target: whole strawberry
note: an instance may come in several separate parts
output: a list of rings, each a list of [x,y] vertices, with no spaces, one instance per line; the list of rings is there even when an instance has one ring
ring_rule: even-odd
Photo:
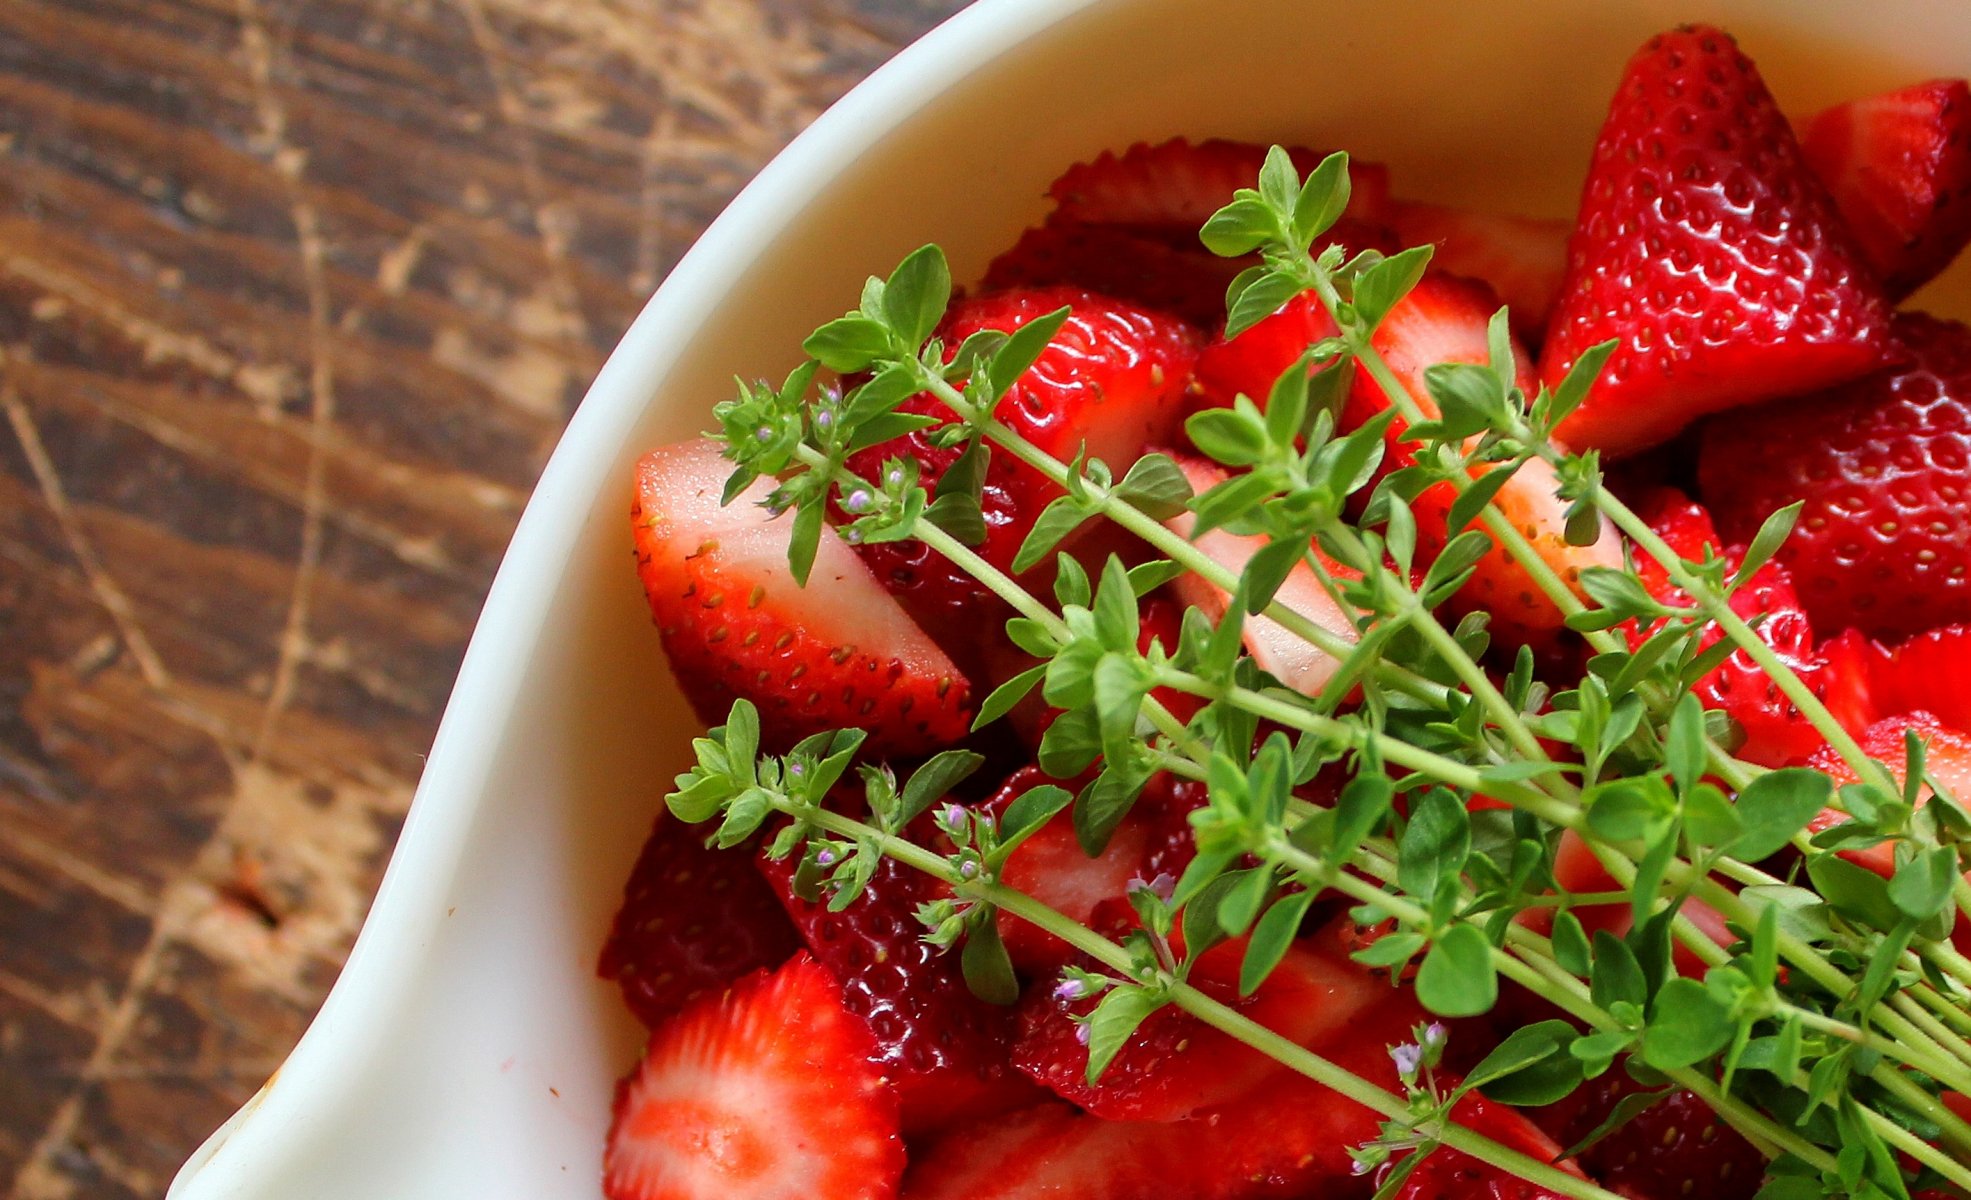
[[[1897,636],[1971,619],[1971,394],[1971,331],[1956,323],[1908,312],[1897,316],[1894,329],[1908,362],[1855,383],[1715,419],[1704,429],[1699,458],[1700,487],[1726,538],[1746,539],[1772,511],[1797,501],[1805,503],[1794,532],[1780,553],[1816,626],[1831,630],[1851,625],[1878,636]]]
[[[1556,384],[1588,349],[1612,338],[1619,344],[1585,403],[1559,428],[1569,446],[1618,454],[1653,446],[1705,413],[1848,380],[1879,364],[1887,317],[1882,296],[1752,62],[1718,29],[1694,25],[1657,36],[1631,59],[1596,145],[1569,251],[1569,265],[1539,364],[1544,381]]]

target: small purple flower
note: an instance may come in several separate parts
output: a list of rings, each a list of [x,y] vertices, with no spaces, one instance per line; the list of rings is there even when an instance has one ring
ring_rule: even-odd
[[[832,412],[826,409],[822,409],[815,414],[814,421],[818,428],[825,431],[831,428],[834,420]]]
[[[845,540],[852,545],[860,544],[863,540],[863,534],[861,530],[852,526],[845,531],[843,535]]]
[[[1084,998],[1088,992],[1087,985],[1082,980],[1074,978],[1061,980],[1054,990],[1053,995],[1056,1000],[1065,1003],[1070,1003]]]
[[[948,827],[956,828],[962,825],[966,816],[966,811],[962,805],[956,803],[952,803],[945,806],[940,815],[941,822]]]
[[[1407,1043],[1389,1048],[1389,1053],[1401,1077],[1407,1081],[1415,1078],[1422,1065],[1424,1050],[1420,1045]]]
[[[1443,1023],[1434,1021],[1424,1028],[1422,1035],[1422,1047],[1433,1052],[1441,1051],[1448,1042],[1448,1029]]]
[[[853,514],[859,514],[865,512],[869,507],[873,496],[867,489],[857,488],[843,501],[843,508]]]
[[[885,474],[885,485],[892,488],[901,486],[904,481],[904,470],[899,466],[892,466]]]
[[[1153,892],[1167,902],[1174,896],[1176,878],[1168,872],[1163,872],[1151,879],[1134,878],[1126,886],[1126,891],[1133,892],[1148,890]]]
[[[773,431],[771,427],[766,425],[762,425],[756,429],[756,438],[759,442],[764,443],[770,442],[773,437]]]
[[[1077,1024],[1075,1036],[1078,1043],[1083,1046],[1088,1046],[1090,1039],[1090,1034],[1089,1025],[1085,1024]]]
[[[804,765],[798,761],[789,765],[789,775],[796,780],[804,778],[805,774]]]
[[[962,878],[969,880],[976,878],[979,872],[979,865],[976,861],[966,860],[959,866],[959,873]]]
[[[1364,1176],[1374,1169],[1374,1164],[1364,1157],[1354,1155],[1351,1173],[1355,1176]]]
[[[831,849],[824,847],[818,851],[815,857],[815,861],[818,866],[825,867],[832,866],[837,860],[837,854]]]

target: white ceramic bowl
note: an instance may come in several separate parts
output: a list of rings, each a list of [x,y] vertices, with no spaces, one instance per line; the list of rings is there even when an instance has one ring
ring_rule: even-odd
[[[734,374],[780,376],[809,328],[853,303],[860,280],[926,240],[944,243],[962,280],[1043,211],[1044,185],[1068,163],[1138,139],[1214,135],[1337,146],[1392,164],[1401,194],[1565,216],[1623,60],[1651,33],[1698,14],[1736,33],[1791,112],[1930,76],[1971,74],[1971,6],[1932,0],[1805,3],[1801,0],[1518,0],[1510,5],[1409,0],[983,0],[903,53],[838,104],[771,164],[690,252],[626,335],[578,411],[526,511],[484,610],[385,883],[342,978],[285,1067],[188,1162],[170,1193],[174,1200],[594,1199],[611,1086],[636,1053],[640,1033],[591,964],[638,843],[695,729],[664,668],[627,552],[630,467],[643,448],[697,433]],[[1948,282],[1927,299],[1948,311],[1966,309]]]

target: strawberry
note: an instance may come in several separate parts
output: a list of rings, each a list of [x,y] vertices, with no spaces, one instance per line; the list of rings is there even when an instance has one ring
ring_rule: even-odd
[[[990,263],[982,287],[993,290],[1066,285],[1086,289],[1149,308],[1169,312],[1205,329],[1224,321],[1226,290],[1243,263],[1215,256],[1198,245],[1184,248],[1124,227],[1056,220],[1024,232],[1017,243]]]
[[[842,990],[827,970],[799,954],[772,975],[758,974],[721,993],[703,995],[655,1033],[641,1065],[618,1087],[605,1155],[603,1189],[609,1200],[717,1200],[742,1195],[754,1200],[878,1200],[895,1196],[905,1161],[894,1092],[871,1064],[868,1028],[844,1010]]]
[[[1711,1200],[1744,1200],[1758,1192],[1767,1167],[1765,1157],[1689,1090],[1676,1089],[1580,1153],[1580,1164],[1604,1186],[1640,1200],[1678,1200],[1699,1195]],[[1618,1068],[1590,1081],[1562,1101],[1537,1112],[1534,1118],[1563,1145],[1574,1145],[1594,1132],[1625,1097],[1648,1090]]]
[[[1625,892],[1576,832],[1564,830],[1555,849],[1554,877],[1561,891],[1577,895]],[[1574,906],[1571,910],[1591,937],[1598,930],[1623,938],[1634,928],[1633,905],[1624,901]],[[1679,909],[1699,930],[1720,946],[1728,948],[1737,941],[1724,916],[1707,902],[1687,897]],[[1680,939],[1673,947],[1672,963],[1680,974],[1701,980],[1709,965]],[[1543,933],[1551,931],[1553,917],[1551,909],[1526,909],[1522,914],[1523,923]]]
[[[1971,240],[1971,86],[1963,80],[1936,80],[1830,107],[1807,122],[1799,138],[1806,158],[1828,187],[1863,256],[1893,300],[1901,298],[1943,270]]]
[[[1065,463],[1083,447],[1108,464],[1119,478],[1150,444],[1168,440],[1181,418],[1181,404],[1197,349],[1197,336],[1188,326],[1170,317],[1073,288],[1045,288],[988,295],[955,303],[938,334],[952,352],[971,334],[986,330],[1011,331],[1066,305],[1075,309],[1049,345],[997,406],[996,415],[1027,440]],[[915,539],[856,547],[882,584],[943,644],[959,652],[978,643],[983,627],[998,628],[1009,611],[986,586]],[[986,542],[975,549],[992,565],[1008,571],[1037,514],[1061,491],[1038,472],[1001,449],[993,455],[985,479]],[[876,479],[888,458],[914,457],[924,486],[933,486],[959,455],[959,449],[934,447],[926,433],[919,432],[865,449],[850,457],[848,467],[866,479]],[[949,416],[942,403],[925,393],[903,403],[901,411]]]
[[[640,460],[632,518],[638,570],[675,677],[702,720],[722,723],[735,697],[758,704],[767,747],[782,749],[810,733],[844,727],[868,729],[871,751],[903,754],[931,750],[957,740],[969,730],[971,687],[966,677],[885,591],[868,568],[831,530],[822,530],[808,589],[796,585],[786,560],[792,519],[772,519],[761,506],[774,482],[762,478],[726,507],[719,502],[729,469],[714,443],[703,439],[655,449]]]
[[[1140,1024],[1095,1083],[1087,1081],[1088,1050],[1084,1027],[1070,1018],[1090,1013],[1098,1001],[1071,994],[1045,979],[1030,988],[1020,1007],[1020,1034],[1014,1048],[1014,1064],[1060,1096],[1105,1120],[1169,1122],[1242,1097],[1283,1070],[1280,1063],[1175,1007],[1162,1008]],[[1281,963],[1251,998],[1238,995],[1239,970],[1247,944],[1243,937],[1211,948],[1194,962],[1189,983],[1296,1044],[1326,1043],[1382,999],[1383,988],[1332,945],[1318,952],[1310,943],[1291,946]]]
[[[1310,291],[1299,295],[1234,338],[1213,340],[1199,355],[1196,371],[1200,407],[1229,407],[1241,393],[1258,402],[1265,402],[1278,378],[1312,344],[1339,332],[1317,295]]]
[[[1488,322],[1498,306],[1497,297],[1483,284],[1446,275],[1428,275],[1389,312],[1372,336],[1372,345],[1425,416],[1435,418],[1441,413],[1425,382],[1426,370],[1439,363],[1489,363]],[[1564,582],[1577,588],[1580,572],[1587,567],[1620,565],[1620,541],[1604,518],[1596,541],[1586,546],[1571,546],[1564,535],[1566,503],[1558,498],[1555,473],[1542,461],[1527,462],[1499,491],[1493,503]],[[1546,640],[1561,627],[1562,613],[1506,548],[1495,545],[1479,562],[1459,597],[1461,605],[1491,613],[1493,630],[1510,641]],[[1419,561],[1430,563],[1448,540],[1448,516],[1457,493],[1446,483],[1425,491],[1412,505],[1417,520]],[[1392,404],[1366,370],[1357,372],[1342,418],[1342,427],[1352,429]],[[1390,426],[1387,468],[1414,464],[1416,444],[1404,440],[1407,424],[1399,419]],[[1529,365],[1515,346],[1519,385],[1530,393],[1535,388]]]
[[[1946,726],[1930,713],[1919,711],[1880,719],[1858,738],[1862,750],[1870,757],[1885,764],[1900,787],[1906,763],[1906,732],[1915,732],[1926,744],[1925,770],[1959,798],[1971,797],[1971,733]],[[1895,842],[1883,842],[1872,846],[1839,851],[1845,859],[1890,878],[1895,873]],[[1809,765],[1826,772],[1838,787],[1859,780],[1859,776],[1830,745],[1811,758]],[[1848,822],[1847,815],[1829,807],[1809,823],[1809,832],[1817,832]],[[1916,803],[1920,806],[1933,794],[1926,788],[1919,792]]]
[[[1335,671],[1337,661],[1263,614],[1245,617],[1242,629],[1244,645],[1256,664],[1288,687],[1310,695],[1318,693]],[[1359,637],[1351,614],[1343,612],[1304,560],[1294,565],[1274,600],[1349,643]],[[1195,517],[1187,511],[1165,521],[1168,528],[1195,542],[1198,548],[1236,576],[1242,573],[1246,564],[1267,542],[1262,535],[1238,535],[1218,527],[1192,539]],[[1172,584],[1180,598],[1215,622],[1223,618],[1231,595],[1197,574],[1186,573]],[[1201,494],[1229,477],[1221,468],[1202,459],[1178,454],[1175,458],[1195,493]],[[1337,578],[1360,578],[1356,572],[1330,560],[1315,546],[1310,552],[1321,556],[1329,572]]]
[[[1699,455],[1700,489],[1727,538],[1747,539],[1770,512],[1796,501],[1805,503],[1794,532],[1780,552],[1816,625],[1831,629],[1851,625],[1876,636],[1902,636],[1940,625],[1971,621],[1971,442],[1971,328],[1914,312],[1895,317],[1895,338],[1907,355],[1906,364],[1818,394],[1715,418],[1704,428]]]
[[[1865,653],[1870,703],[1877,712],[1893,714],[1927,711],[1953,730],[1971,733],[1971,626],[1955,625],[1928,630],[1890,649],[1868,642]]]
[[[700,992],[725,986],[751,970],[778,965],[798,948],[799,941],[772,891],[768,889],[743,855],[706,847],[701,833],[667,816],[660,816],[636,861],[598,965],[599,976],[618,980],[628,1007],[645,1025],[653,1028]]]
[[[1195,144],[1179,137],[1156,145],[1137,143],[1119,155],[1111,151],[1071,168],[1049,187],[1056,206],[1052,220],[1131,227],[1181,239],[1179,245],[1196,245],[1197,232],[1216,211],[1230,203],[1237,189],[1254,187],[1268,151],[1267,146],[1212,138]],[[1345,215],[1360,221],[1380,221],[1388,201],[1388,171],[1379,163],[1350,161],[1351,198]],[[1291,151],[1297,170],[1304,178],[1325,155],[1301,147]]]
[[[1524,338],[1541,336],[1566,271],[1569,225],[1565,221],[1481,212],[1434,204],[1397,201],[1390,204],[1387,221],[1403,246],[1433,244],[1432,266],[1447,272],[1480,280],[1491,286],[1510,308],[1514,331]]]
[[[1395,1200],[1560,1200],[1560,1194],[1497,1168],[1458,1150],[1440,1146],[1418,1163],[1394,1193]],[[1472,1092],[1457,1107],[1458,1123],[1499,1143],[1542,1161],[1558,1160],[1562,1147],[1516,1110]],[[1377,1174],[1380,1183],[1400,1166],[1400,1158],[1384,1166]]]
[[[1653,446],[1705,413],[1850,380],[1881,363],[1887,316],[1883,297],[1751,62],[1723,31],[1689,26],[1653,38],[1631,60],[1595,147],[1562,286],[1539,367],[1543,380],[1556,385],[1586,349],[1613,338],[1620,343],[1590,395],[1558,431],[1567,444],[1617,455]]]
[[[1133,809],[1117,826],[1101,856],[1091,857],[1082,849],[1068,816],[1060,814],[1023,841],[1005,865],[1002,882],[1085,924],[1102,902],[1124,896],[1131,882],[1152,881],[1164,873],[1176,877],[1196,854],[1187,815],[1205,803],[1204,784],[1160,773],[1148,782]],[[998,918],[1000,934],[1015,965],[1030,975],[1050,976],[1071,960],[1073,951],[1063,942],[1021,918],[1002,912]],[[1036,786],[1059,783],[1035,765],[1017,770],[982,807],[997,815]]]
[[[1740,649],[1699,681],[1693,690],[1707,708],[1721,709],[1738,724],[1745,738],[1735,753],[1751,761],[1772,767],[1797,763],[1818,749],[1823,740],[1762,669]],[[1769,562],[1732,595],[1732,611],[1749,620],[1764,615],[1764,622],[1756,626],[1759,636],[1815,690],[1825,696],[1831,680],[1822,678],[1827,666],[1815,650],[1813,630],[1784,567]],[[1698,563],[1723,547],[1706,509],[1672,489],[1660,488],[1639,498],[1634,508],[1681,558]],[[1652,598],[1673,606],[1690,607],[1690,597],[1670,581],[1667,569],[1654,558],[1637,551],[1637,573]],[[1648,632],[1631,623],[1623,627],[1632,648],[1642,645]],[[1708,649],[1725,635],[1713,623],[1704,630],[1700,645]],[[1724,554],[1736,566],[1737,553]]]
[[[971,993],[960,974],[958,958],[924,942],[916,909],[939,896],[935,881],[885,857],[862,894],[840,912],[830,912],[826,903],[805,901],[794,893],[795,858],[777,861],[762,856],[757,863],[816,958],[841,980],[845,1008],[866,1023],[874,1039],[869,1059],[896,1087],[901,1103],[903,1130],[913,1135],[1033,1101],[1040,1093],[1011,1068],[1008,1057],[1013,1029],[1011,1010],[986,1004]]]

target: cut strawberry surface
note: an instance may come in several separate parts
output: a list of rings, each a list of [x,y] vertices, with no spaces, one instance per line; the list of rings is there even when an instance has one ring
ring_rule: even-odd
[[[1313,696],[1332,678],[1339,662],[1266,615],[1246,616],[1242,632],[1245,647],[1257,665],[1290,688]],[[1350,643],[1359,637],[1353,619],[1324,588],[1311,567],[1304,561],[1295,565],[1274,597],[1276,602]],[[1192,538],[1196,518],[1187,511],[1165,521],[1168,528],[1194,542],[1201,551],[1236,576],[1268,540],[1260,535],[1238,535],[1218,527]],[[1231,594],[1198,575],[1187,572],[1172,584],[1178,596],[1216,623],[1224,616]],[[1224,470],[1202,459],[1179,455],[1174,459],[1198,495],[1228,478]],[[1331,575],[1338,579],[1359,578],[1359,574],[1329,559],[1316,547],[1309,552],[1321,557]]]
[[[1230,203],[1238,189],[1253,187],[1268,152],[1266,145],[1217,139],[1193,143],[1179,137],[1159,144],[1138,143],[1120,154],[1107,152],[1067,170],[1048,190],[1056,205],[1054,219],[1081,223],[1119,225],[1177,234],[1195,246],[1199,228],[1219,209]],[[1380,221],[1388,205],[1388,171],[1379,163],[1350,161],[1351,196],[1346,215],[1360,221]],[[1290,150],[1297,170],[1304,178],[1326,155],[1301,147]]]
[[[1916,313],[1896,316],[1894,334],[1908,361],[1864,379],[1817,394],[1718,417],[1705,425],[1699,455],[1700,488],[1727,538],[1747,540],[1771,511],[1798,501],[1803,505],[1795,530],[1780,552],[1816,625],[1832,630],[1851,625],[1877,636],[1894,637],[1971,619],[1971,328]]]
[[[932,878],[885,858],[860,896],[840,912],[830,912],[825,901],[812,903],[793,894],[794,861],[759,858],[759,866],[817,959],[841,980],[845,1008],[865,1022],[873,1038],[869,1061],[895,1085],[901,1102],[903,1130],[914,1135],[1033,1102],[1040,1092],[1008,1063],[1013,1027],[1012,1010],[987,1004],[970,993],[960,973],[958,957],[925,943],[915,910],[940,896]]]
[[[1807,159],[1828,186],[1863,255],[1891,298],[1902,298],[1945,268],[1971,240],[1971,87],[1963,80],[1937,80],[1837,105],[1818,114],[1804,126],[1800,140]]]
[[[1432,267],[1449,273],[1480,280],[1489,285],[1510,309],[1513,328],[1521,337],[1537,339],[1542,335],[1567,269],[1568,221],[1481,212],[1435,204],[1397,201],[1390,203],[1387,219],[1402,246],[1433,245]]]
[[[1678,1200],[1699,1196],[1712,1200],[1745,1200],[1759,1191],[1766,1171],[1766,1158],[1689,1090],[1677,1088],[1580,1153],[1581,1165],[1603,1185],[1640,1200]],[[1536,1121],[1564,1145],[1572,1146],[1596,1131],[1625,1098],[1648,1090],[1618,1066],[1584,1085],[1566,1099],[1534,1114]]]
[[[1744,740],[1735,753],[1747,760],[1772,767],[1799,763],[1821,746],[1824,740],[1766,673],[1741,648],[1699,681],[1692,690],[1707,707],[1723,710],[1743,730]],[[1749,621],[1764,616],[1756,628],[1758,636],[1823,699],[1848,685],[1816,650],[1813,630],[1784,567],[1769,562],[1731,596],[1732,611]],[[1738,554],[1725,552],[1707,509],[1666,487],[1639,497],[1634,509],[1685,561],[1702,562],[1711,553],[1721,553],[1736,566]],[[1653,558],[1638,552],[1637,571],[1646,591],[1655,599],[1680,608],[1693,606],[1689,596],[1671,582],[1667,569]],[[1632,648],[1642,645],[1648,632],[1631,623],[1623,627]],[[1725,635],[1713,622],[1704,631],[1700,645],[1708,649]]]
[[[598,975],[617,980],[627,1005],[645,1025],[653,1028],[696,995],[725,986],[753,970],[780,965],[799,947],[799,940],[778,901],[744,856],[706,847],[703,833],[665,815],[659,818],[636,861],[598,964]]]
[[[1095,1083],[1086,1078],[1089,1051],[1074,1015],[1087,1016],[1097,999],[1069,995],[1045,979],[1030,989],[1020,1008],[1020,1035],[1014,1049],[1015,1064],[1043,1085],[1097,1117],[1118,1121],[1170,1122],[1240,1098],[1286,1070],[1278,1061],[1174,1007],[1159,1010],[1138,1026]],[[1311,944],[1291,947],[1274,972],[1250,998],[1238,996],[1238,978],[1247,943],[1240,939],[1212,948],[1195,961],[1189,981],[1205,993],[1298,1045],[1327,1044],[1385,997],[1386,987],[1334,949],[1316,951]]]
[[[997,406],[996,415],[1021,436],[1064,463],[1084,448],[1110,466],[1118,479],[1149,446],[1169,440],[1181,420],[1183,399],[1199,342],[1191,327],[1171,317],[1073,288],[1045,288],[994,294],[956,303],[938,332],[951,352],[973,333],[989,330],[1009,332],[1067,305],[1074,310],[1048,346]],[[875,575],[941,643],[960,653],[1000,626],[1010,611],[985,585],[916,540],[856,546]],[[989,535],[977,551],[995,567],[1008,571],[1035,518],[1060,492],[1059,487],[1003,449],[995,449],[987,471],[983,503]],[[866,479],[876,479],[890,458],[913,457],[925,487],[933,487],[959,455],[959,448],[939,448],[922,431],[862,450],[849,458],[849,468]],[[904,402],[900,411],[951,417],[941,402],[926,393]]]
[[[1930,713],[1919,711],[1880,719],[1857,739],[1866,755],[1886,765],[1900,788],[1906,762],[1906,733],[1913,732],[1926,744],[1925,770],[1958,798],[1971,796],[1971,733],[1946,726]],[[1847,860],[1888,877],[1895,875],[1895,841],[1838,852]],[[1829,774],[1837,787],[1860,780],[1857,772],[1829,745],[1816,754],[1808,764]],[[1815,833],[1847,823],[1849,816],[1830,807],[1812,820],[1807,829]],[[1917,806],[1925,804],[1933,793],[1926,787],[1917,794]]]
[[[1612,338],[1619,345],[1587,399],[1558,431],[1567,444],[1621,455],[1655,445],[1705,413],[1844,382],[1882,362],[1887,315],[1881,292],[1754,67],[1728,35],[1710,27],[1687,27],[1653,38],[1631,59],[1593,153],[1563,284],[1541,359],[1541,377],[1555,385],[1587,349]]]
[[[787,558],[792,518],[774,519],[760,506],[774,485],[762,478],[725,507],[719,501],[731,467],[707,439],[652,450],[637,466],[637,498],[632,513],[638,570],[675,677],[703,721],[721,724],[735,698],[746,697],[759,707],[765,743],[782,748],[811,733],[854,726],[869,731],[872,750],[906,754],[934,749],[962,738],[969,728],[971,687],[964,675],[885,590],[861,559],[831,531],[823,528],[807,588],[795,583]]]
[[[604,1162],[604,1191],[611,1200],[796,1200],[882,1200],[895,1195],[906,1157],[898,1129],[896,1095],[871,1064],[868,1029],[843,1008],[842,991],[828,971],[802,954],[773,974],[751,977],[725,993],[705,995],[657,1031],[640,1066],[619,1086]]]
[[[1158,875],[1176,876],[1196,853],[1187,815],[1206,802],[1203,784],[1160,773],[1147,783],[1134,808],[1117,826],[1102,854],[1091,858],[1081,846],[1068,815],[1059,814],[1022,843],[1003,867],[1003,883],[1086,925],[1103,902],[1124,896],[1132,883],[1154,881]],[[998,917],[1000,935],[1015,966],[1031,976],[1050,977],[1074,957],[1069,945],[1027,921],[1003,910]],[[1034,765],[1016,771],[982,807],[997,815],[1036,786],[1063,784]],[[1082,781],[1067,781],[1071,790]]]
[[[1371,341],[1397,381],[1427,418],[1442,415],[1426,384],[1425,373],[1432,365],[1489,363],[1488,323],[1499,306],[1496,295],[1483,284],[1447,275],[1427,275],[1386,315]],[[1557,477],[1543,460],[1526,463],[1499,491],[1493,502],[1559,579],[1578,592],[1582,569],[1620,566],[1622,546],[1612,526],[1603,518],[1597,539],[1586,547],[1569,544],[1564,533],[1567,504],[1556,495]],[[1526,568],[1503,547],[1496,545],[1478,562],[1460,597],[1460,604],[1491,613],[1494,630],[1511,641],[1543,640],[1559,629],[1564,616]],[[1457,493],[1447,482],[1428,489],[1414,501],[1420,562],[1431,562],[1449,539],[1448,518]],[[1391,405],[1391,400],[1366,371],[1358,370],[1341,420],[1343,428],[1354,428]],[[1415,463],[1416,443],[1403,440],[1408,424],[1400,418],[1391,424],[1385,465],[1391,469]],[[1530,395],[1536,388],[1529,363],[1515,346],[1519,385]]]
[[[1222,338],[1207,345],[1198,358],[1196,371],[1201,407],[1229,407],[1240,394],[1263,404],[1277,379],[1314,343],[1336,335],[1338,328],[1317,296],[1306,291],[1288,301],[1280,309],[1229,340]]]
[[[1561,892],[1577,895],[1626,892],[1578,834],[1572,830],[1563,831],[1555,849],[1554,875]],[[1599,931],[1623,938],[1634,928],[1633,905],[1626,901],[1574,905],[1570,909],[1590,936]],[[1738,940],[1723,914],[1703,900],[1685,898],[1678,911],[1719,947],[1729,948]],[[1673,945],[1672,962],[1679,975],[1702,980],[1709,966],[1690,946],[1680,940]],[[1544,933],[1551,930],[1552,910],[1528,909],[1522,915],[1523,922]]]
[[[1889,649],[1868,642],[1865,649],[1869,704],[1875,712],[1893,714],[1926,711],[1954,730],[1971,732],[1971,626],[1955,625],[1930,630]]]

